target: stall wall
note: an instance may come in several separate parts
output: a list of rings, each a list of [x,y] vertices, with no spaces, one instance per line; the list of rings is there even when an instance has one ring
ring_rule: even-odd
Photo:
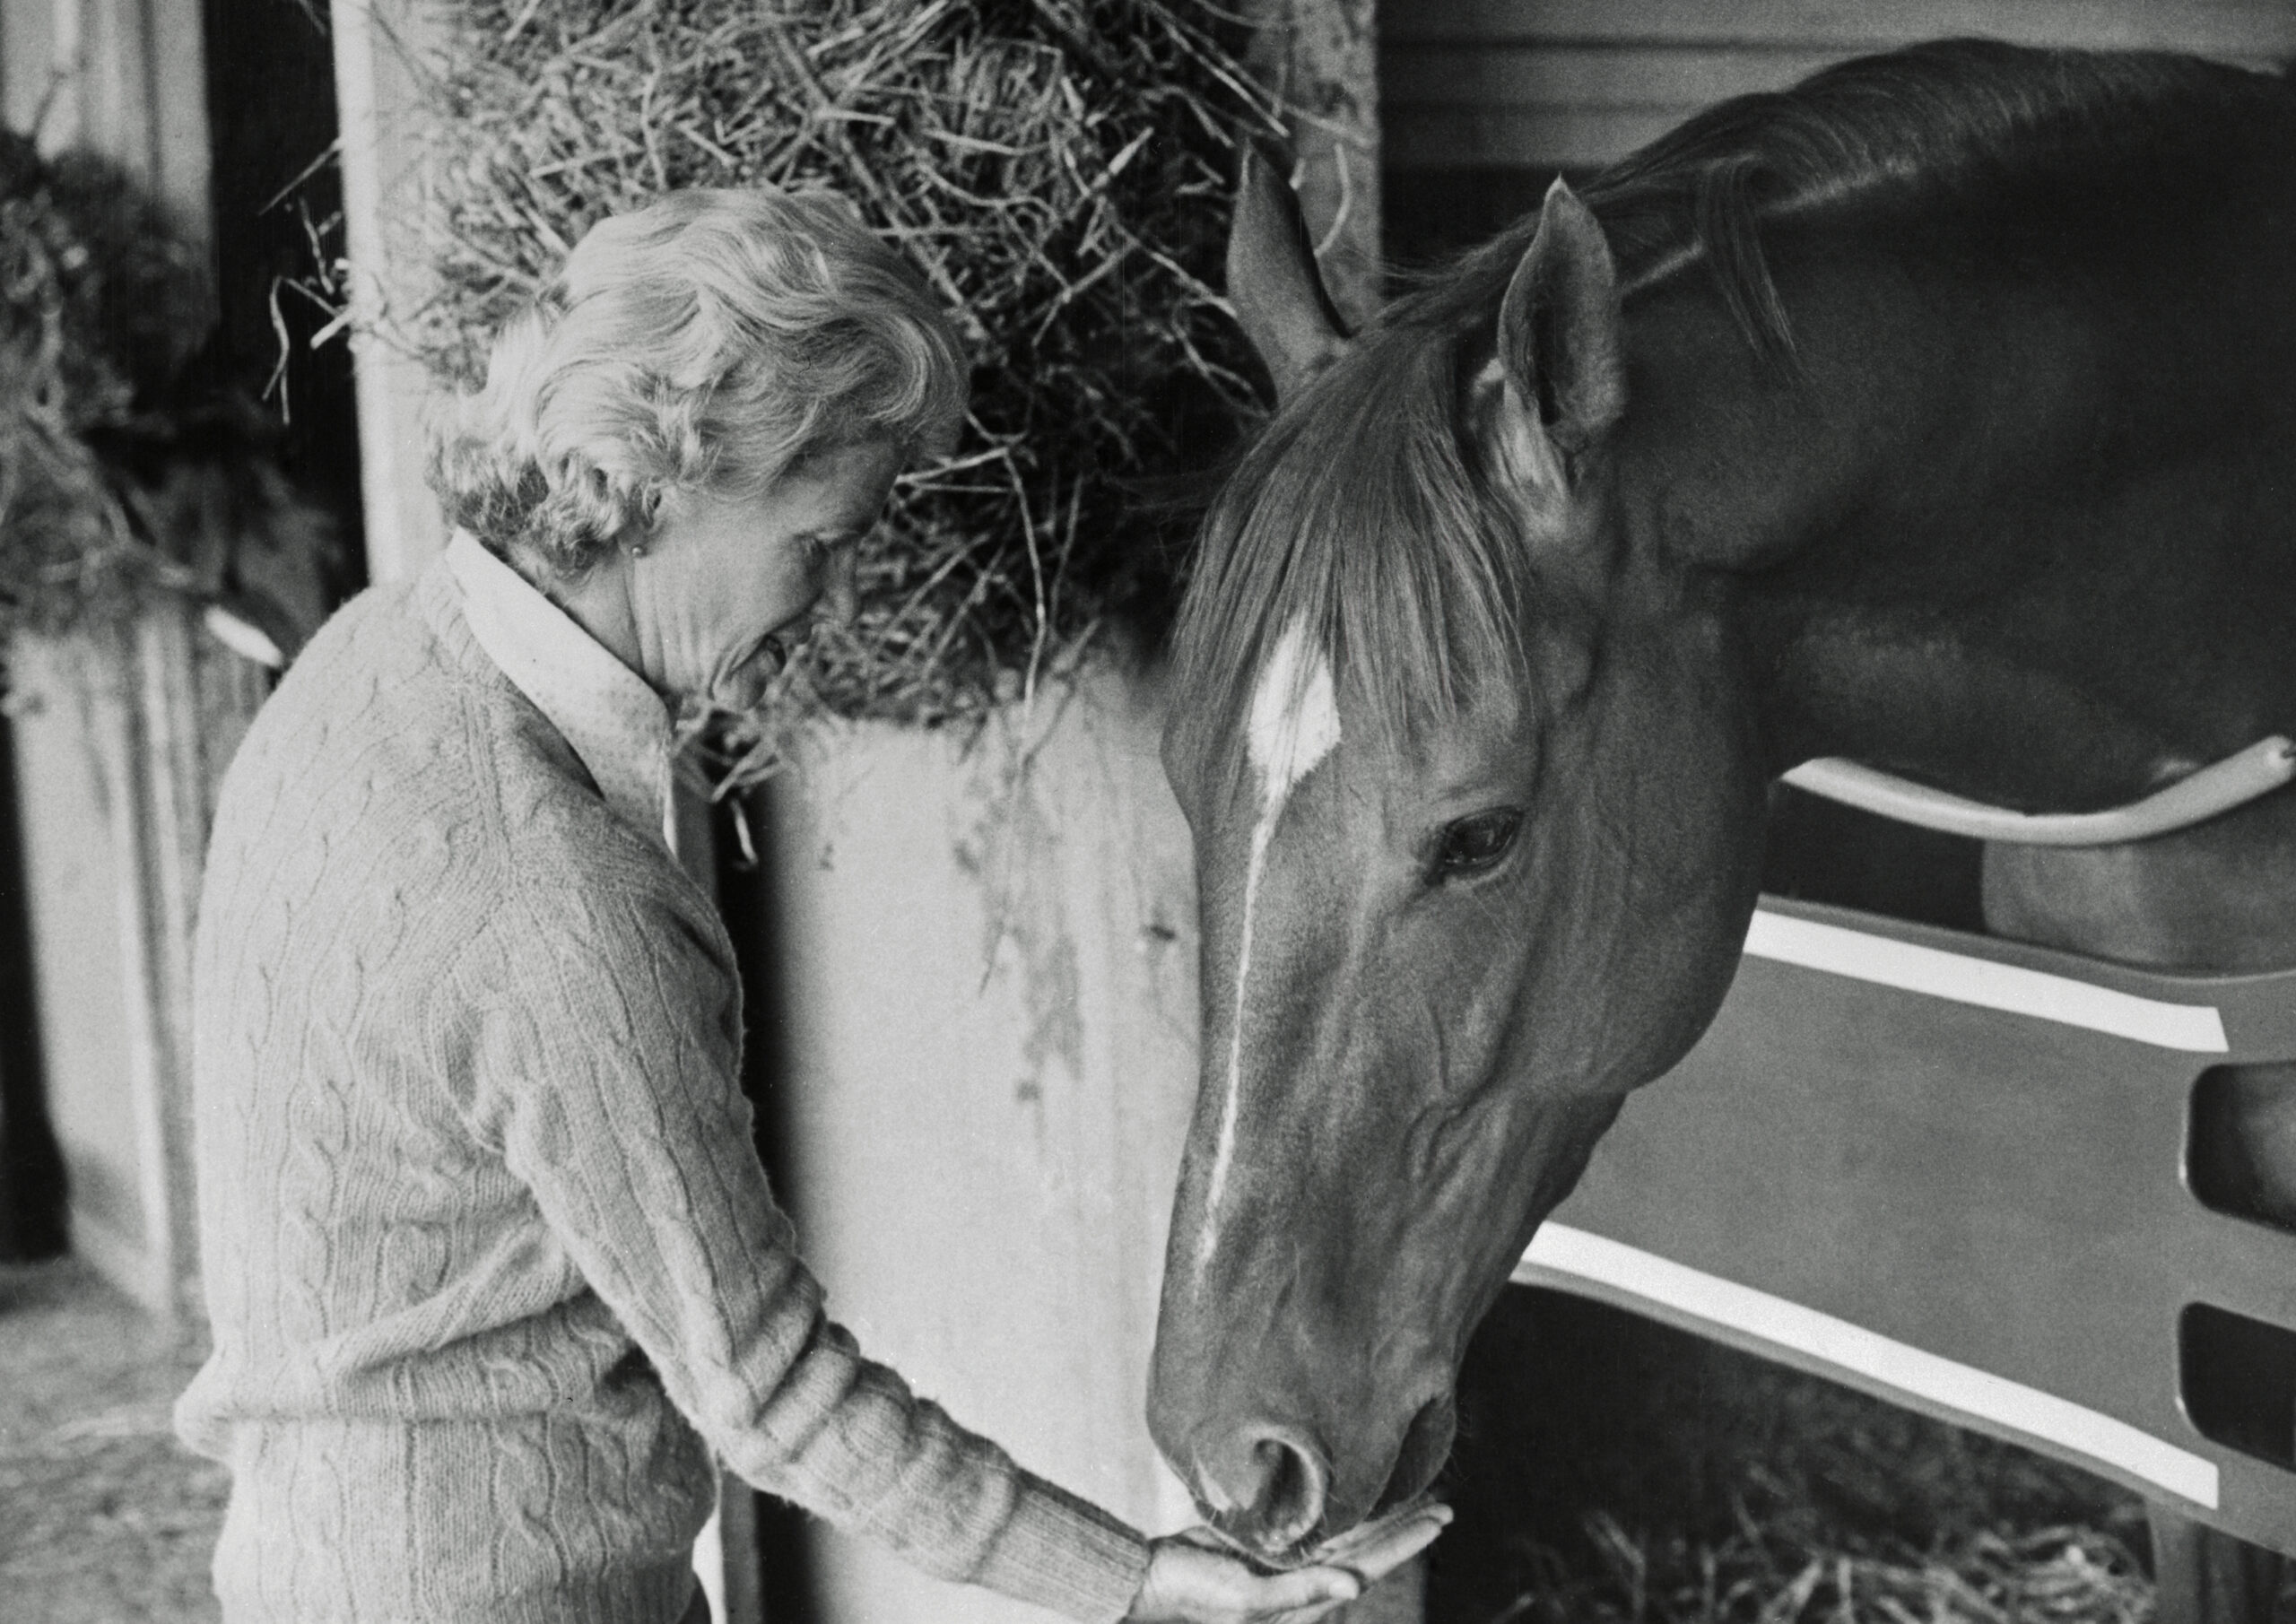
[[[1407,259],[1476,239],[1533,205],[1556,171],[1590,169],[1627,153],[1718,99],[1782,87],[1835,60],[1931,38],[1971,34],[2038,45],[2186,50],[2262,67],[2296,57],[2296,8],[2277,0],[1899,0],[1866,4],[1809,0],[1411,0],[1381,7],[1379,66],[1391,245]]]
[[[879,727],[841,729],[774,792],[770,852],[781,940],[777,1045],[789,1189],[808,1257],[864,1347],[1037,1470],[1147,1527],[1178,1526],[1187,1502],[1161,1466],[1142,1420],[1168,1210],[1195,1089],[1196,937],[1188,834],[1160,771],[1153,690],[1107,675],[1001,717],[977,741]],[[980,1623],[1043,1616],[987,1594],[937,1585],[865,1545],[825,1534],[813,1546],[823,1619]]]
[[[97,728],[118,722],[117,704],[83,692],[65,648],[19,649],[11,675],[13,743],[40,1032],[36,1051],[45,1062],[48,1116],[65,1159],[72,1245],[113,1280],[146,1301],[158,1290],[155,1259],[147,1255],[142,1126],[131,1080],[136,1069],[127,1038],[130,965],[117,903],[133,871],[124,871],[112,838],[109,809],[117,792]]]

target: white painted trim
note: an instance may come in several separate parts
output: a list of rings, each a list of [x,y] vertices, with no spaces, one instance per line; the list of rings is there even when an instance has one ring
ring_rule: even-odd
[[[2171,1050],[2209,1054],[2228,1053],[2230,1046],[2219,1010],[2213,1005],[2174,1003],[2130,994],[2068,977],[1984,960],[1758,908],[1752,921],[1744,951],[1746,954],[1960,1003],[2091,1029]]]
[[[156,1319],[164,1319],[171,1289],[139,1235],[133,1235],[66,1199],[68,1251]]]
[[[136,1185],[141,1217],[144,1306],[161,1319],[175,1316],[174,1284],[182,1262],[175,1254],[178,1226],[169,1171],[168,1095],[171,1081],[161,959],[166,950],[145,834],[152,803],[151,776],[167,768],[152,760],[137,699],[137,659],[133,631],[100,630],[91,634],[79,670],[93,692],[91,740],[103,787],[115,889],[113,899],[122,959],[123,1041],[127,1064],[124,1085],[135,1133]]]
[[[713,1509],[692,1547],[691,1564],[700,1589],[707,1598],[709,1619],[721,1622],[727,1618],[726,1600],[726,1551],[722,1524],[724,1483],[721,1476],[719,1505]]]
[[[84,0],[55,0],[51,10],[50,65],[52,100],[46,109],[48,117],[35,133],[43,152],[51,153],[80,145],[85,138],[87,117],[85,85]]]
[[[1549,1221],[1538,1232],[1512,1276],[1518,1283],[1534,1284],[1576,1280],[1596,1283],[1782,1350],[1789,1350],[1843,1372],[1964,1416],[2062,1447],[2212,1510],[2220,1507],[2220,1472],[2214,1463],[2109,1416],[2029,1386],[1936,1355],[1799,1304],[1706,1273],[1591,1232]]]
[[[2062,847],[2095,847],[2144,840],[2195,826],[2282,787],[2296,778],[2296,741],[2273,734],[2233,755],[2196,770],[2137,802],[2092,813],[2031,814],[1976,802],[1845,759],[1814,759],[1782,775],[1783,781],[1802,790],[1908,824],[1985,841]]]

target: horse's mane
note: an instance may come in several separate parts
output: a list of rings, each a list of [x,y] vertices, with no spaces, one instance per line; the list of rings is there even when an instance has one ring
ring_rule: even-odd
[[[1305,617],[1361,709],[1400,737],[1426,715],[1451,710],[1492,682],[1520,682],[1526,673],[1518,623],[1530,604],[1527,562],[1511,517],[1487,484],[1457,421],[1463,373],[1489,356],[1498,301],[1537,227],[1535,213],[1429,277],[1383,311],[1344,360],[1286,404],[1243,458],[1210,513],[1177,638],[1183,701],[1205,716],[1230,716],[1282,629]],[[1790,356],[1793,333],[1763,250],[1764,228],[1848,209],[1910,210],[2148,155],[2154,173],[2165,131],[2186,151],[2204,152],[2226,119],[2268,98],[2294,102],[2286,82],[2166,54],[2097,55],[1956,39],[1844,63],[1786,90],[1723,101],[1598,174],[1579,193],[1606,230],[1629,302],[1703,265],[1721,301],[1758,354]]]

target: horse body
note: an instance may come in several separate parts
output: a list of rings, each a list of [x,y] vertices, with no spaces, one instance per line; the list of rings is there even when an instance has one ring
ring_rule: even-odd
[[[1256,343],[1303,358],[1296,388],[1214,510],[1181,634],[1181,690],[1165,754],[1197,839],[1205,948],[1205,1076],[1176,1211],[1150,1417],[1167,1454],[1232,1533],[1274,1555],[1421,1489],[1448,1448],[1450,1386],[1466,1337],[1631,1091],[1694,1042],[1726,989],[1757,888],[1768,780],[1811,756],[1845,754],[1972,796],[2037,811],[2083,811],[2129,799],[2296,721],[2296,97],[2282,83],[2169,58],[2101,59],[1961,44],[1868,61],[1703,116],[1403,302],[1343,352],[1299,274],[1274,279],[1291,309],[1246,309]],[[2144,848],[1989,856],[1987,914],[2013,933],[2109,955],[2211,968],[2296,963],[2295,814],[2286,795]],[[1242,743],[1248,714],[1298,719],[1318,682],[1331,710],[1323,747],[1275,778]]]
[[[1684,456],[1745,456],[1738,478],[1785,476],[1781,491],[1750,503],[1695,478],[1674,486],[1670,537],[1722,530],[1721,545],[1675,551],[1734,571],[1734,617],[1750,646],[1772,762],[1846,752],[2010,806],[2083,809],[2129,799],[2286,724],[2296,695],[2296,649],[2284,634],[2296,588],[2288,560],[2296,515],[2285,499],[2296,431],[2296,392],[2283,386],[2296,323],[2254,291],[2162,267],[2129,287],[2055,286],[2072,267],[2047,262],[2009,286],[1892,256],[1888,265],[1829,264],[1804,291],[1790,268],[1779,279],[1805,338],[1806,383],[1739,394],[1763,403],[1758,433],[1804,440],[1798,455],[1704,440],[1691,421],[1662,429],[1648,454],[1654,472]],[[2193,304],[2222,304],[2213,346],[2179,350],[2147,326],[2146,299],[2162,315],[2198,321]],[[2294,234],[2270,256],[2283,286],[2296,267]],[[1685,414],[1714,395],[1678,375]],[[1791,505],[1782,525],[1763,525],[1761,507]]]

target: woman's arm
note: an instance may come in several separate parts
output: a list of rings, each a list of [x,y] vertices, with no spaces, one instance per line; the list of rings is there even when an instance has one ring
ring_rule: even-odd
[[[744,1479],[885,1543],[929,1573],[984,1585],[1083,1620],[1114,1620],[1127,1612],[1149,1567],[1147,1544],[1127,1525],[1016,1467],[998,1446],[961,1429],[886,1368],[861,1358],[851,1337],[823,1315],[820,1287],[797,1257],[790,1222],[774,1203],[752,1144],[751,1111],[739,1089],[739,990],[720,933],[693,914],[682,890],[528,884],[462,957],[432,1007],[473,1011],[465,1052],[448,1066],[466,1074],[467,1119],[532,1193],[544,1217],[590,1284],[649,1357],[673,1402]]]

